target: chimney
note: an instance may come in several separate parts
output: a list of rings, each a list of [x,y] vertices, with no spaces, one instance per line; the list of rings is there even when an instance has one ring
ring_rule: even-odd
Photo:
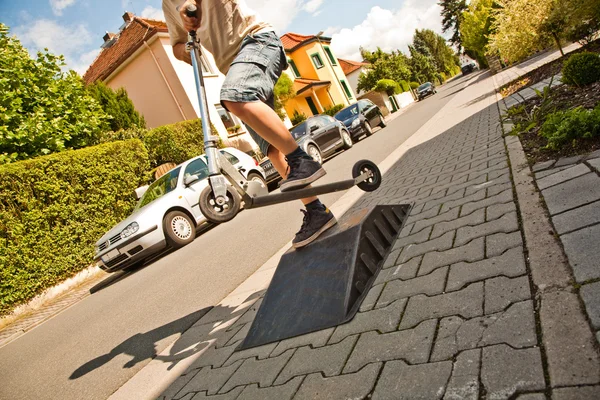
[[[122,17],[125,22],[128,23],[132,21],[135,15],[133,13],[129,12],[126,11],[123,15]]]
[[[108,32],[105,32],[107,33],[103,36],[104,42],[105,43],[113,39],[116,35],[116,34]]]

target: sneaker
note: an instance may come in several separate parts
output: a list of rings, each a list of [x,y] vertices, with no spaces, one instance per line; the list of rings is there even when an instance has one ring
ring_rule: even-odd
[[[331,227],[335,225],[337,221],[329,209],[325,208],[308,211],[301,210],[304,214],[303,223],[300,230],[296,235],[292,242],[293,247],[296,248],[304,247],[315,240],[324,232]]]
[[[310,158],[306,158],[300,157],[301,158],[289,159],[285,159],[288,161],[289,171],[287,178],[280,183],[280,188],[281,192],[289,191],[306,187],[318,179],[324,176],[326,172],[319,163]]]

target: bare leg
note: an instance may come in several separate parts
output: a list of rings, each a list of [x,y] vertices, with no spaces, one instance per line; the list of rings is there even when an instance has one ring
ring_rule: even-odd
[[[270,146],[269,149],[268,156],[276,170],[277,170],[284,180],[287,178],[287,163],[284,154],[277,149],[273,146]],[[318,197],[314,196],[313,197],[305,198],[301,199],[302,203],[305,205],[310,203],[318,199]]]

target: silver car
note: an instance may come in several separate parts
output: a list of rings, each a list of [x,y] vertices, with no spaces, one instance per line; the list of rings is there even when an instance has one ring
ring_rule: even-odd
[[[195,239],[197,227],[208,222],[200,210],[198,203],[200,193],[208,184],[208,170],[205,156],[201,155],[186,161],[166,173],[150,185],[139,189],[135,192],[141,196],[132,214],[110,230],[96,242],[94,259],[103,270],[111,272],[124,269],[131,269],[141,265],[150,256],[169,246],[175,248],[191,243]],[[249,180],[258,181],[265,185],[265,172],[252,157],[234,148],[226,148],[220,150],[229,160]]]

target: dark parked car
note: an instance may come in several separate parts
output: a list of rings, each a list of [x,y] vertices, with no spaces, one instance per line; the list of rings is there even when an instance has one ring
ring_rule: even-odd
[[[473,62],[471,62],[471,63],[463,65],[461,68],[461,71],[463,75],[466,75],[476,70],[477,68],[476,64]]]
[[[385,120],[380,109],[374,103],[367,99],[363,99],[354,104],[339,111],[335,116],[336,119],[342,122],[349,132],[353,141],[357,141],[359,137],[364,134],[368,136],[372,135],[374,126],[379,126],[383,129],[386,125]]]
[[[294,138],[305,151],[316,161],[322,163],[325,158],[331,155],[340,149],[349,149],[353,144],[348,131],[341,123],[332,117],[327,115],[319,115],[310,117],[306,120],[290,129]]]
[[[421,100],[430,95],[436,94],[437,92],[434,85],[430,82],[426,82],[418,87],[416,91],[417,92],[418,100]]]

